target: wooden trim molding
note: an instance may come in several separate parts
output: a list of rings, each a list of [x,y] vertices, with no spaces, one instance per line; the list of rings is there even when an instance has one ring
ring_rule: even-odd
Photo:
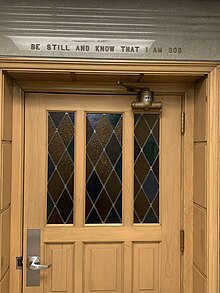
[[[13,121],[12,152],[12,183],[13,181],[11,192],[11,235],[10,258],[10,293],[15,293],[21,292],[22,286],[22,270],[16,270],[15,261],[17,256],[22,256],[22,252],[23,222],[23,164],[24,132],[24,95],[21,89],[16,85],[14,85],[13,94]]]
[[[3,109],[4,94],[3,87],[3,73],[1,69],[0,71],[0,117],[1,115],[0,122],[0,142],[2,141],[2,125]],[[2,152],[2,146],[1,146],[2,144],[0,143],[0,155]],[[0,181],[0,185],[2,188],[2,183],[1,181],[2,179]],[[1,155],[0,157],[0,167],[1,165]],[[2,174],[0,174],[0,178],[2,178],[2,176],[1,176]]]
[[[218,163],[219,153],[219,85],[220,67],[218,66],[211,72],[208,78],[208,122],[207,145],[207,243],[207,293],[215,293],[219,292],[218,289],[219,265],[219,229],[218,225],[219,205],[219,167]]]
[[[208,75],[208,138],[207,169],[208,219],[208,257],[208,289],[207,293],[218,293],[219,259],[218,255],[219,251],[218,215],[220,211],[218,204],[219,180],[219,171],[218,162],[220,159],[218,151],[219,137],[218,127],[219,119],[219,86],[220,68],[216,62],[183,62],[175,61],[171,62],[141,61],[118,61],[70,60],[48,59],[12,59],[0,58],[0,97],[1,95],[0,107],[3,99],[2,92],[3,92],[2,83],[2,71],[13,70],[17,72],[81,72],[100,73],[104,72],[116,74],[120,73],[124,74],[141,73],[171,75],[169,74],[186,75],[192,75],[199,74]],[[24,110],[24,104],[23,91],[16,86],[14,91],[13,112],[13,171],[12,176],[13,184],[12,188],[11,217],[12,222],[11,229],[11,246],[10,251],[11,255],[10,268],[10,293],[16,293],[21,292],[22,285],[21,272],[15,270],[15,257],[22,253],[22,234],[23,178],[23,164]],[[192,271],[191,263],[192,259],[192,252],[191,248],[186,249],[186,253],[184,257],[184,272],[187,272],[183,280],[186,293],[192,293]],[[184,205],[184,209],[188,216],[185,216],[184,225],[186,228],[186,245],[192,245],[192,229],[187,229],[188,224],[191,228],[192,222],[192,207]],[[192,145],[185,146],[189,142],[190,144],[193,129],[191,128],[190,132],[184,139],[184,156],[186,155],[185,167],[189,168],[185,172],[191,174],[192,170],[192,160],[187,161],[187,153],[190,159],[192,156]],[[191,98],[193,95],[193,89],[182,86],[178,88],[178,92],[187,91],[186,98],[185,111],[193,115],[193,104]],[[192,187],[186,187],[191,179],[189,176],[184,178],[184,186],[189,200],[192,200]],[[186,124],[191,125],[191,117],[186,118]],[[161,87],[161,92],[169,90]],[[49,88],[52,92],[53,85]],[[189,281],[191,284],[187,285]]]
[[[193,225],[192,227],[193,219],[193,157],[193,150],[194,128],[194,86],[191,87],[185,94],[184,113],[185,111],[185,133],[183,137],[183,148],[182,152],[183,156],[183,164],[182,168],[183,172],[183,201],[184,213],[183,228],[185,232],[185,247],[183,257],[183,269],[182,273],[184,293],[193,293],[193,265],[192,267],[193,259]]]
[[[125,72],[136,73],[165,73],[163,74],[174,73],[179,74],[184,72],[189,74],[196,73],[200,73],[207,74],[216,67],[219,63],[215,62],[211,62],[169,61],[144,61],[110,60],[82,60],[58,59],[46,58],[42,59],[38,58],[0,58],[0,69],[9,70],[28,70],[32,71],[45,70],[59,71],[102,72],[110,72],[121,73]]]

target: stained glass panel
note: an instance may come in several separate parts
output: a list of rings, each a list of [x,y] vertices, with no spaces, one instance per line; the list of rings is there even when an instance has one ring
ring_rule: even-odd
[[[134,119],[135,123],[134,148],[134,220],[135,223],[159,223],[159,114],[135,114]]]
[[[86,151],[86,217],[85,221],[87,224],[100,223],[121,223],[122,213],[122,197],[121,193],[122,187],[122,114],[105,114],[101,113],[97,114],[91,113],[87,113],[86,130],[86,140],[87,144]]]
[[[58,224],[73,223],[73,197],[74,155],[74,113],[70,112],[48,112],[48,183],[47,188],[48,191],[47,196],[47,224]]]

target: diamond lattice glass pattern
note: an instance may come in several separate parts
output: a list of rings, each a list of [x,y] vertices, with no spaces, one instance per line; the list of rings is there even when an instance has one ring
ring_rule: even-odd
[[[87,155],[86,162],[86,224],[101,223],[121,223],[122,213],[122,114],[95,114],[91,113],[87,115],[86,130],[86,136],[87,144],[86,151]]]
[[[135,159],[134,168],[134,223],[159,223],[159,114],[135,114],[135,125],[134,148],[134,161]]]
[[[47,224],[63,224],[67,223],[69,224],[73,223],[73,197],[74,151],[74,113],[70,112],[48,112],[48,182],[47,205]]]

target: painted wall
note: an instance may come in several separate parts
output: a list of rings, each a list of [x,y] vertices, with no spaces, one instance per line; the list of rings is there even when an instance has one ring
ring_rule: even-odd
[[[220,0],[195,0],[191,1],[163,0],[152,1],[146,0],[119,0],[115,1],[87,0],[68,0],[64,1],[58,0],[6,0],[0,2],[0,56],[45,57],[80,58],[114,59],[173,60],[199,60],[216,61],[220,60]]]

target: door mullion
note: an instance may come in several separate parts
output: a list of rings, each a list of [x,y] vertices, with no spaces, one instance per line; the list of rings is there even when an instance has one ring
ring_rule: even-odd
[[[86,159],[86,140],[85,117],[85,112],[82,110],[80,110],[76,112],[75,130],[75,164],[74,168],[75,172],[74,181],[74,192],[75,196],[74,215],[75,213],[74,222],[76,227],[81,227],[84,225],[85,211],[85,181]]]
[[[123,222],[124,226],[133,226],[133,200],[134,178],[133,174],[134,158],[134,119],[133,112],[130,110],[124,112],[123,123],[123,147],[122,180],[122,212]]]

